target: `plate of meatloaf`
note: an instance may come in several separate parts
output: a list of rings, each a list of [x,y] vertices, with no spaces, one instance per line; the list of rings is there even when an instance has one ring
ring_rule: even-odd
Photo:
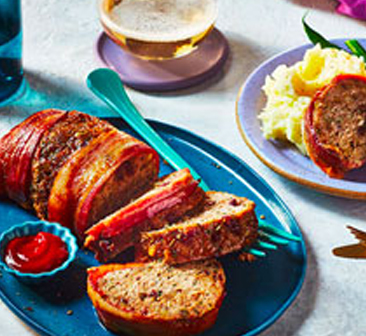
[[[301,232],[292,214],[273,189],[244,162],[222,148],[188,131],[156,121],[149,121],[150,125],[198,172],[210,187],[210,191],[203,191],[187,169],[175,171],[169,166],[122,121],[116,118],[102,120],[77,111],[64,111],[49,109],[34,114],[12,130],[0,140],[0,211],[2,216],[0,234],[14,225],[38,218],[58,223],[70,229],[77,238],[80,246],[75,262],[60,275],[42,283],[23,283],[4,270],[0,272],[0,297],[13,312],[40,334],[50,336],[72,335],[105,336],[116,334],[125,335],[256,335],[275,322],[291,304],[300,291],[305,276],[306,264],[306,250],[304,241],[297,242],[291,241],[267,253],[265,258],[253,259],[247,250],[258,240],[265,241],[270,238],[259,230],[259,220],[302,238]]]
[[[366,125],[364,106],[366,99],[365,65],[362,59],[348,53],[343,38],[331,41],[345,50],[321,49],[320,46],[306,45],[295,48],[273,57],[258,67],[248,78],[241,89],[237,101],[237,123],[245,142],[261,161],[277,173],[295,182],[322,192],[347,198],[366,199],[366,168],[365,164],[366,154],[364,125]],[[365,39],[358,39],[362,44],[366,43]],[[306,112],[300,117],[301,108]],[[331,68],[327,70],[327,64],[331,64]]]

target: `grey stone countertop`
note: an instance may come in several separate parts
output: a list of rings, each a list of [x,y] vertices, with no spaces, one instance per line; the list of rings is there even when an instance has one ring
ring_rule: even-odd
[[[305,236],[308,252],[308,268],[304,286],[293,304],[277,322],[264,332],[262,336],[311,336],[359,336],[366,335],[365,261],[345,260],[334,257],[331,252],[333,247],[354,241],[346,229],[346,223],[366,230],[366,202],[343,199],[322,194],[305,188],[281,177],[262,164],[242,141],[235,120],[235,102],[239,89],[250,73],[265,60],[282,51],[307,43],[301,24],[301,19],[305,12],[310,10],[309,21],[327,37],[359,37],[365,34],[366,23],[338,15],[334,11],[336,1],[324,0],[220,0],[219,18],[216,26],[224,33],[230,44],[231,56],[220,76],[200,86],[175,93],[150,95],[128,89],[130,97],[145,117],[159,120],[188,129],[225,147],[243,159],[267,181],[285,201],[295,216]],[[85,84],[86,75],[99,65],[95,58],[93,47],[97,36],[101,30],[94,1],[74,0],[23,0],[24,54],[25,73],[32,92],[11,106],[0,108],[0,135],[4,134],[9,128],[33,112],[50,106],[85,111],[101,116],[108,114],[108,109],[89,92]],[[35,335],[0,301],[0,336]]]

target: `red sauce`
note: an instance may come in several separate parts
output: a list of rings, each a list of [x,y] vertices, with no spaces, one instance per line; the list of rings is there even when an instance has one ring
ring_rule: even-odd
[[[15,238],[9,242],[5,249],[5,261],[8,266],[13,269],[25,273],[41,273],[51,271],[64,263],[68,256],[68,252],[67,247],[60,237],[46,232],[41,232],[36,235]]]

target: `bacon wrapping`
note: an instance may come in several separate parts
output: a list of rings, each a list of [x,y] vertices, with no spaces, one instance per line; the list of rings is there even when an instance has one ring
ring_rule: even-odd
[[[198,186],[198,182],[194,180],[188,169],[184,169],[166,176],[156,183],[154,187],[148,192],[139,198],[102,220],[87,231],[87,236],[85,242],[85,246],[96,253],[96,258],[101,261],[105,261],[109,260],[135,243],[140,239],[140,232],[161,228],[177,220],[191,211],[196,210],[203,203],[204,193],[202,189]]]

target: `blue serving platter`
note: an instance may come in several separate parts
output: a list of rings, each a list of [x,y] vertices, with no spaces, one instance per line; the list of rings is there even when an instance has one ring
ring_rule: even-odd
[[[258,334],[277,320],[293,301],[299,292],[304,279],[306,267],[306,249],[303,240],[299,243],[292,243],[268,254],[267,258],[251,263],[239,262],[237,253],[221,258],[227,277],[227,294],[214,327],[201,335],[208,336],[250,336]],[[86,268],[98,265],[89,252],[79,250],[76,260],[71,268],[59,280],[38,286],[27,286],[5,272],[1,272],[0,289],[0,296],[13,312],[36,331],[43,335],[52,336],[109,336],[113,335],[99,324],[97,317],[86,293]],[[286,206],[270,186],[240,159],[218,146],[185,130],[155,121],[150,121],[151,126],[181,155],[195,168],[212,189],[229,192],[252,199],[257,205],[257,215],[264,215],[267,222],[301,237],[301,232],[294,218]],[[12,202],[0,201],[1,224],[0,233],[15,224],[36,218]],[[119,128],[136,136],[120,119],[109,118],[109,121]],[[169,173],[173,169],[161,162],[161,175]]]

